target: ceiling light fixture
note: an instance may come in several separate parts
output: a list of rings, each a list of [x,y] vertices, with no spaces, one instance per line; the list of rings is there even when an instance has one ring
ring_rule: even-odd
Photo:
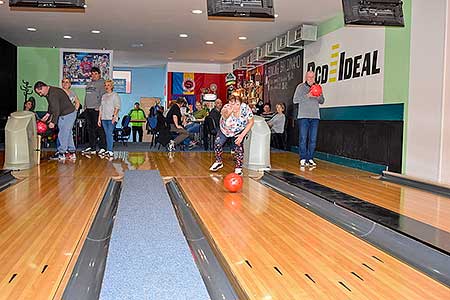
[[[28,26],[27,31],[34,32],[38,31],[37,30],[37,29],[33,27],[29,27]]]
[[[168,57],[168,60],[172,60],[173,58],[172,57]]]
[[[91,33],[95,34],[99,34],[102,32],[99,30],[91,30]]]
[[[83,7],[86,8],[89,6],[86,4],[84,4]]]
[[[132,46],[130,47],[135,48],[140,48],[144,46],[144,44],[142,43],[135,43],[130,45]]]
[[[212,41],[206,41],[205,43],[209,45],[213,45],[215,43]]]
[[[195,9],[191,11],[193,14],[202,14],[203,12],[204,11],[197,9]]]
[[[178,35],[180,36],[178,37],[183,38],[187,38],[188,36],[188,34],[182,33]]]
[[[68,35],[64,35],[63,38],[66,39],[72,39],[72,36]]]
[[[243,36],[238,37],[239,40],[247,40],[247,37]]]
[[[0,5],[4,4],[4,1],[0,1]]]

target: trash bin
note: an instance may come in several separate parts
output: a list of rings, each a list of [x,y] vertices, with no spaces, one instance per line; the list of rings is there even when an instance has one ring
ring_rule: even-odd
[[[259,116],[254,116],[254,124],[251,130],[247,135],[244,141],[244,167],[253,170],[267,170],[271,168],[270,161],[270,142],[271,132],[264,118]]]
[[[4,169],[18,170],[31,168],[37,163],[36,160],[37,138],[35,114],[33,112],[25,111],[12,113],[8,119],[5,129],[5,158]]]

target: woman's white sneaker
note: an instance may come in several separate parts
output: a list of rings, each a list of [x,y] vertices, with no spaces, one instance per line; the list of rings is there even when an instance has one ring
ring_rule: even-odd
[[[222,168],[223,167],[223,163],[221,162],[214,162],[212,166],[211,166],[209,170],[215,172]]]

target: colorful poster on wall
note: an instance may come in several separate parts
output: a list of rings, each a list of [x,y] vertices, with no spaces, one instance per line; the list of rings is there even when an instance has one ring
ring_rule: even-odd
[[[113,57],[113,51],[107,50],[72,49],[60,49],[60,80],[67,78],[71,80],[73,86],[78,87],[85,87],[86,84],[91,81],[90,76],[91,69],[94,67],[99,67],[103,79],[112,79],[113,63],[112,61]]]
[[[323,107],[332,106],[383,104],[384,69],[385,29],[377,27],[345,27],[321,37],[315,42],[305,45],[304,71],[312,70],[316,71],[316,81],[322,85],[326,101]]]

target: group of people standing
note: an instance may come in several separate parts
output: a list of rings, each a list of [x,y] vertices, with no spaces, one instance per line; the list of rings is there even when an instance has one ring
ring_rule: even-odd
[[[113,131],[117,122],[121,103],[119,95],[114,92],[114,84],[112,80],[102,80],[99,68],[93,67],[91,71],[91,81],[86,85],[85,113],[89,138],[89,146],[82,152],[92,154],[97,153],[97,143],[99,155],[113,156]],[[210,168],[211,171],[216,171],[223,167],[222,157],[224,144],[230,139],[233,148],[235,164],[235,173],[242,175],[242,167],[244,154],[243,140],[254,124],[254,112],[238,95],[232,94],[222,109],[222,100],[216,100],[214,108],[209,113],[199,104],[193,117],[203,121],[209,115],[216,129],[214,143],[215,161]],[[48,85],[41,81],[36,82],[34,89],[36,93],[42,97],[46,97],[48,104],[48,111],[41,120],[48,123],[49,128],[54,128],[57,124],[59,129],[57,151],[52,159],[63,160],[67,158],[76,159],[75,149],[72,130],[80,104],[79,100],[74,92],[70,90],[70,80],[64,78],[62,82],[63,89]],[[299,144],[300,166],[316,165],[313,159],[316,143],[319,120],[319,105],[325,103],[324,95],[316,96],[311,95],[310,88],[315,82],[315,73],[310,71],[305,74],[305,81],[297,86],[293,98],[293,103],[298,105],[297,123],[299,130]],[[180,96],[171,107],[166,116],[170,131],[178,135],[168,144],[169,151],[173,151],[177,145],[199,130],[198,125],[194,123],[187,125],[180,109],[186,105],[186,100]],[[277,103],[276,108],[276,114],[271,113],[269,104],[265,105],[262,115],[266,120],[273,133],[272,137],[277,145],[283,145],[283,137],[286,119],[284,114],[285,108],[284,103]],[[135,103],[135,107],[129,114],[133,120],[145,119],[145,113],[139,107],[139,103]],[[137,122],[135,127],[133,123],[133,140],[136,141],[136,134],[140,135],[138,140],[142,142],[142,122]],[[195,146],[195,142],[191,140],[189,146]]]
[[[118,114],[120,109],[121,101],[119,95],[114,92],[114,82],[111,80],[102,80],[100,70],[96,67],[91,68],[91,81],[86,86],[85,109],[85,115],[89,142],[89,146],[81,152],[92,154],[97,153],[97,144],[99,149],[97,154],[109,157],[113,157],[113,131],[118,120]],[[76,150],[72,131],[77,115],[77,111],[80,107],[80,102],[77,96],[70,88],[71,83],[69,79],[65,78],[62,82],[62,88],[48,85],[41,81],[36,82],[34,86],[34,90],[38,95],[47,99],[48,105],[47,112],[41,120],[48,123],[49,128],[53,128],[57,125],[59,130],[57,144],[57,152],[50,158],[55,160],[76,159]]]

